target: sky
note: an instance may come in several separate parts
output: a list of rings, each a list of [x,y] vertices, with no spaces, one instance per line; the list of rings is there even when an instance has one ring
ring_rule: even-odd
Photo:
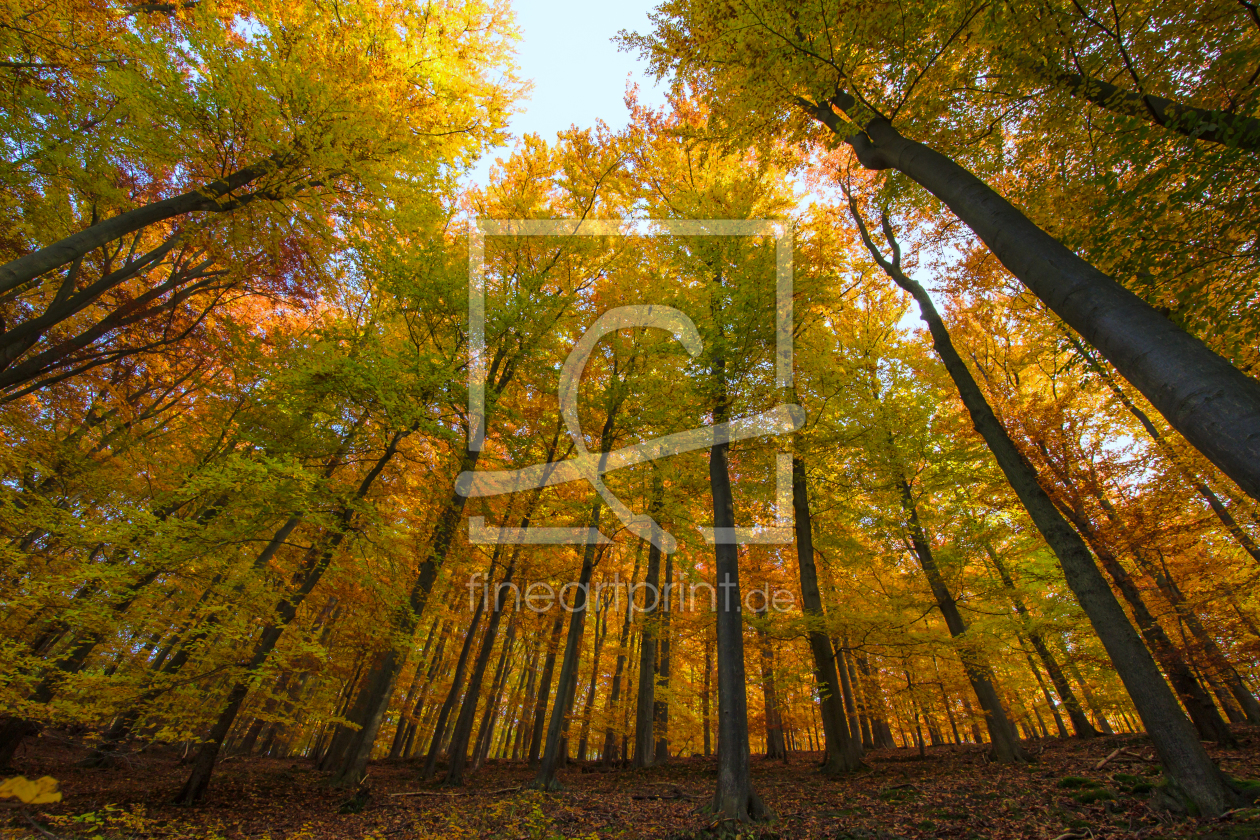
[[[522,35],[517,56],[520,77],[533,81],[534,88],[523,113],[515,115],[510,124],[513,135],[537,133],[550,142],[557,132],[573,125],[586,128],[601,119],[614,129],[624,125],[629,117],[623,98],[629,79],[640,86],[640,102],[653,106],[664,104],[665,84],[656,84],[648,73],[646,63],[634,54],[620,51],[612,41],[620,30],[647,32],[650,26],[648,14],[659,0],[619,0],[597,4],[570,0],[514,0],[512,4]],[[511,146],[489,152],[469,176],[472,181],[484,184],[493,159],[509,154]]]

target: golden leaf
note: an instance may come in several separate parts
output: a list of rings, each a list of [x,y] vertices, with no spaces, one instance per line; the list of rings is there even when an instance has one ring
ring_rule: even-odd
[[[50,776],[42,777],[34,781],[30,781],[23,776],[19,776],[5,780],[0,785],[0,798],[16,797],[26,804],[42,804],[58,802],[62,800],[62,795],[58,788],[58,781]]]

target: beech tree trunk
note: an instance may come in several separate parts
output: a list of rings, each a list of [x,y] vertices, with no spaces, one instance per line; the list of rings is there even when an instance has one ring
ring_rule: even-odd
[[[984,242],[1004,266],[1057,315],[1098,350],[1193,445],[1252,497],[1260,500],[1260,383],[1235,368],[1195,337],[1190,336],[1129,290],[1073,253],[955,161],[900,134],[885,118],[874,118],[861,133],[845,136],[845,124],[827,102],[810,112],[851,146],[864,168],[876,170],[896,168],[944,202]],[[856,101],[843,92],[833,100],[842,109],[852,109]]]
[[[985,721],[997,760],[1004,763],[1025,763],[1028,759],[1019,742],[1018,735],[996,691],[992,669],[983,663],[965,639],[958,649],[965,670],[985,716]],[[967,626],[940,572],[920,522],[917,509],[908,482],[901,478],[899,485],[902,504],[907,516],[907,529],[911,544],[928,581],[931,590],[951,636],[957,639],[966,635]]]
[[[562,741],[567,727],[567,718],[576,686],[577,669],[588,599],[588,589],[597,560],[597,544],[592,540],[584,545],[582,565],[577,586],[574,592],[568,634],[556,691],[557,701],[553,707],[542,758],[533,786],[543,790],[553,790],[559,787],[555,774],[561,762]],[[597,500],[593,505],[590,516],[590,527],[593,531],[598,528],[603,503]]]
[[[814,667],[814,678],[821,701],[819,710],[822,720],[825,743],[824,772],[832,775],[854,771],[862,765],[860,753],[851,736],[851,731],[842,706],[842,690],[831,641],[826,630],[825,617],[817,576],[812,537],[812,516],[810,512],[806,468],[802,457],[794,454],[792,462],[794,523],[797,561],[802,593],[802,610],[808,622],[808,639]]]
[[[673,597],[673,565],[671,556],[666,554],[665,563],[666,569],[665,584],[662,596],[663,605],[661,613],[660,632],[658,643],[658,659],[657,678],[659,687],[664,693],[663,697],[653,693],[653,716],[655,735],[655,763],[663,763],[669,759],[669,744],[668,740],[669,722],[670,652],[671,601]]]
[[[552,634],[539,683],[539,690],[530,740],[528,764],[532,766],[538,762],[543,740],[543,733],[546,720],[546,712],[551,689],[554,666],[563,624],[563,611],[558,609],[553,625]]]
[[[636,767],[648,767],[655,761],[653,729],[656,668],[658,649],[658,616],[661,606],[659,579],[661,551],[654,543],[649,548],[642,627],[640,634],[640,652],[636,706],[635,745],[632,764]],[[653,476],[649,514],[655,520],[661,513],[663,488],[659,474],[654,472]],[[649,609],[647,602],[648,598],[653,599]]]
[[[441,747],[446,734],[446,728],[451,714],[460,698],[463,687],[464,675],[480,621],[486,604],[485,596],[477,599],[477,605],[463,641],[450,688],[437,717],[421,776],[425,779],[431,778],[435,771]],[[489,570],[484,578],[488,581],[493,579],[494,567],[501,551],[502,545],[496,545]]]
[[[443,784],[449,786],[462,785],[465,764],[483,679],[496,641],[498,628],[503,615],[505,594],[504,588],[510,586],[521,546],[515,544],[502,580],[493,588],[491,613],[460,709],[448,751],[448,772]],[[525,519],[527,528],[529,515]]]
[[[1082,74],[1046,70],[1046,75],[1074,95],[1112,112],[1150,122],[1187,137],[1230,147],[1260,152],[1260,120],[1222,110],[1198,108],[1154,95],[1129,91],[1103,80]]]
[[[628,598],[618,642],[616,665],[607,707],[608,718],[601,755],[601,761],[606,764],[617,760],[619,756],[617,739],[614,732],[613,717],[621,698],[621,688],[629,653],[627,646],[629,639],[633,609],[632,596],[640,567],[640,563],[644,541],[639,539],[636,544],[634,567],[627,588]]]
[[[773,650],[769,635],[763,625],[757,628],[759,646],[764,713],[766,750],[764,755],[768,759],[787,760],[786,747],[775,682]],[[764,619],[768,610],[763,603],[757,614],[759,618]]]
[[[1030,614],[1022,599],[1018,594],[1014,582],[1005,565],[1000,559],[990,543],[985,540],[984,547],[1012,601],[1018,614],[1025,624],[1029,638],[1067,711],[1076,737],[1084,738],[1098,737],[1099,733],[1088,720],[1068,682],[1040,631],[1032,627]],[[1055,710],[1056,721],[1059,715]]]
[[[1061,564],[1067,582],[1083,608],[1135,704],[1176,795],[1184,797],[1204,814],[1219,815],[1242,800],[1207,754],[1166,683],[1155,662],[1098,569],[1080,535],[1073,530],[1039,482],[1038,476],[1007,434],[955,348],[931,300],[923,288],[882,257],[869,236],[854,203],[850,203],[864,241],[883,269],[900,285],[913,294],[932,335],[934,347],[951,376],[978,432],[984,439],[1014,491]],[[998,196],[955,164],[945,161],[991,197],[1009,208]],[[1050,239],[1024,218],[1023,222],[1046,239]],[[885,233],[893,244],[891,226],[885,223]],[[1049,241],[1076,260],[1064,247]]]
[[[712,805],[713,815],[741,822],[763,819],[771,813],[751,787],[745,666],[737,546],[732,542],[718,538],[715,545],[717,589],[716,632],[718,671],[718,777]],[[718,533],[733,533],[735,523],[728,460],[728,441],[715,439],[710,451],[710,482],[713,499],[714,525]],[[717,359],[716,369],[723,391],[714,410],[714,424],[725,422],[727,418],[724,365]]]

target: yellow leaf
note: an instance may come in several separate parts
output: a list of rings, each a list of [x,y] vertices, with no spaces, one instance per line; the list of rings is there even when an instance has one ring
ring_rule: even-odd
[[[58,802],[62,800],[62,795],[58,788],[58,781],[48,775],[32,782],[23,776],[19,776],[0,782],[0,798],[16,797],[26,804],[42,804]]]

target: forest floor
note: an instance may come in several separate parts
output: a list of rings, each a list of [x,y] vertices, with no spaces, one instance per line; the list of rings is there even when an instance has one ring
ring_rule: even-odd
[[[209,840],[273,840],[483,838],[558,840],[569,838],[681,838],[715,836],[699,811],[712,794],[717,767],[714,758],[679,758],[649,770],[609,769],[572,764],[560,774],[566,790],[546,795],[526,789],[533,773],[519,764],[492,763],[482,768],[467,787],[452,792],[419,780],[413,763],[374,763],[369,770],[369,794],[359,813],[341,813],[349,792],[335,789],[304,759],[229,758],[218,768],[204,805],[190,808],[168,804],[187,774],[176,752],[160,749],[134,753],[114,769],[82,769],[74,764],[88,753],[53,734],[33,742],[17,760],[28,779],[48,775],[60,780],[64,801],[48,806],[18,806],[13,799],[0,801],[0,838],[119,840],[127,838],[195,838]],[[756,837],[892,840],[899,838],[1202,838],[1260,838],[1260,808],[1241,809],[1216,820],[1175,819],[1150,807],[1147,789],[1160,778],[1146,738],[1120,735],[1087,742],[1050,740],[1024,743],[1036,754],[1034,764],[1018,768],[987,763],[983,747],[959,746],[930,747],[922,759],[915,749],[878,750],[867,754],[868,771],[838,780],[824,778],[813,767],[820,754],[794,753],[789,763],[753,758],[753,786],[776,814],[776,820],[756,829]],[[1240,731],[1239,749],[1210,749],[1224,771],[1237,778],[1260,779],[1260,731]],[[1123,746],[1101,769],[1097,764]]]

